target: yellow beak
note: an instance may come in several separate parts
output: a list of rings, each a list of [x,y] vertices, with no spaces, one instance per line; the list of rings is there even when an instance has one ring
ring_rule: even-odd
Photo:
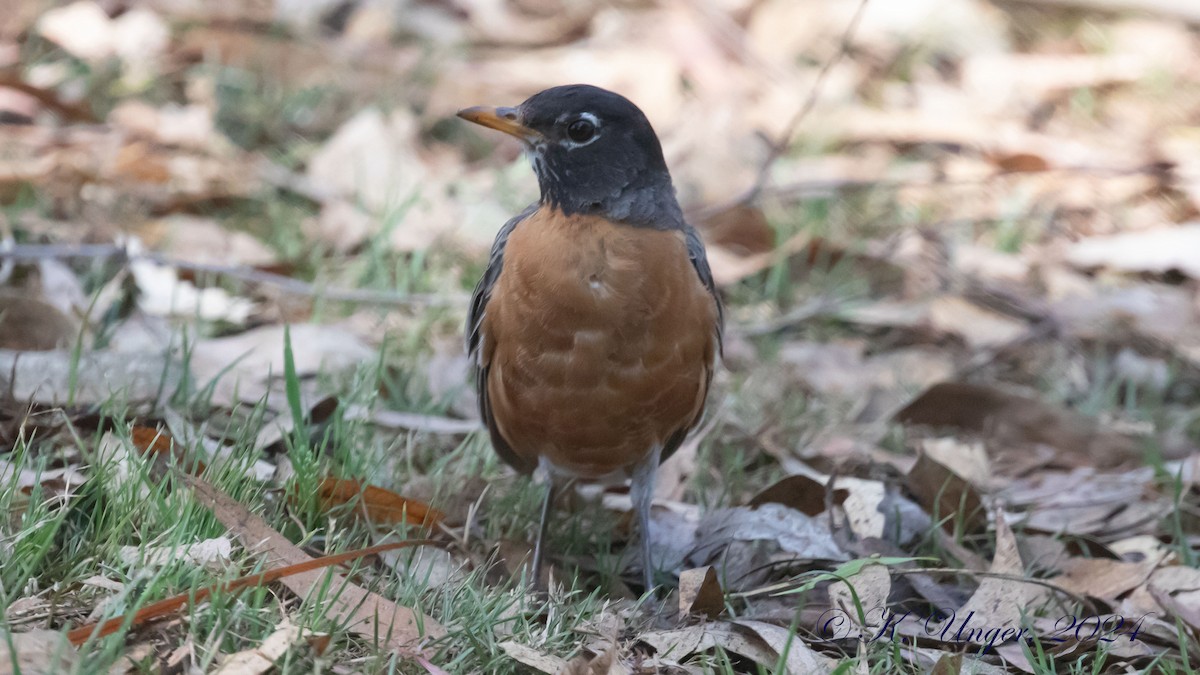
[[[495,107],[475,106],[458,111],[457,116],[466,120],[483,126],[501,131],[525,141],[530,142],[542,135],[538,132],[521,124],[519,114],[516,108],[508,107]]]

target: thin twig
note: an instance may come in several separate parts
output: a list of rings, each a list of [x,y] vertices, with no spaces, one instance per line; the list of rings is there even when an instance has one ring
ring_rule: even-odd
[[[827,76],[834,66],[839,63],[849,50],[854,36],[869,0],[861,0],[843,34],[837,52],[822,67],[803,105],[793,116],[778,139],[772,145],[760,168],[754,184],[736,203],[747,203],[757,198],[763,189],[768,179],[771,167],[790,147],[792,139],[801,123],[814,109]]]
[[[23,80],[15,69],[2,69],[0,73],[0,86],[18,91],[34,98],[45,107],[58,111],[69,121],[76,122],[95,123],[97,119],[90,109],[82,105],[68,102],[63,100],[54,92],[28,83]]]
[[[126,264],[138,261],[145,261],[158,265],[200,273],[224,276],[246,282],[268,285],[288,294],[356,304],[391,305],[451,305],[466,304],[466,294],[420,294],[319,285],[283,275],[247,267],[212,264],[182,260],[151,252],[132,252],[125,247],[113,244],[73,245],[54,244],[34,245],[22,244],[0,250],[0,260],[24,261],[50,259],[116,259]]]

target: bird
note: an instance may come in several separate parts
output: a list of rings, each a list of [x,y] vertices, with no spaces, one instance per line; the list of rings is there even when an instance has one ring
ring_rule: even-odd
[[[497,455],[520,473],[538,473],[546,483],[532,563],[534,584],[539,586],[551,509],[557,492],[569,479],[630,478],[630,493],[640,532],[642,578],[647,594],[655,588],[649,525],[656,470],[700,422],[723,345],[724,312],[700,235],[684,218],[658,137],[643,111],[622,95],[588,84],[549,87],[514,107],[468,107],[457,112],[460,118],[519,138],[537,178],[540,198],[498,230],[486,268],[471,297],[465,329],[466,347],[475,375],[480,413]]]

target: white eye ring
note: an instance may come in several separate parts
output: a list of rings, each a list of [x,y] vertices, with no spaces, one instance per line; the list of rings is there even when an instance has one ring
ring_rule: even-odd
[[[562,145],[569,149],[574,149],[586,146],[595,141],[600,135],[601,126],[596,115],[589,112],[583,112],[576,116],[571,123],[581,120],[589,122],[594,128],[592,136],[585,141],[579,142],[566,137],[562,140]],[[566,115],[558,120],[561,123],[566,121]]]

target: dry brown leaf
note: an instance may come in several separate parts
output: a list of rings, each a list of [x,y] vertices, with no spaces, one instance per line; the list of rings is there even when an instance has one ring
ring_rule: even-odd
[[[1200,8],[1187,0],[1020,0],[1024,2],[1032,2],[1036,4],[1053,5],[1084,10],[1097,10],[1107,12],[1128,12],[1132,14],[1155,16],[1178,20],[1194,24],[1200,22]]]
[[[523,3],[506,0],[464,0],[458,4],[458,10],[465,13],[469,38],[476,42],[507,45],[538,45],[561,42],[564,37],[575,35],[583,31],[599,6],[590,2],[543,2],[536,13],[524,11]]]
[[[1026,332],[1027,326],[1025,322],[984,308],[960,296],[943,296],[934,300],[929,307],[929,322],[934,329],[940,332],[956,335],[962,338],[970,348],[978,350],[1003,345],[1012,341]]]
[[[379,557],[384,564],[429,588],[445,587],[450,584],[462,585],[469,582],[467,574],[469,570],[468,563],[445,549],[430,547],[423,547],[413,550],[400,550],[381,553]]]
[[[697,614],[712,620],[717,618],[725,609],[724,594],[714,568],[710,566],[681,571],[678,587],[680,613],[684,615]]]
[[[227,570],[231,563],[232,543],[227,537],[218,537],[192,543],[173,546],[123,546],[118,549],[118,557],[127,565],[139,567],[160,567],[181,562],[219,572]]]
[[[384,225],[379,217],[368,212],[345,198],[334,198],[325,202],[321,211],[315,218],[306,219],[301,226],[302,231],[306,238],[319,243],[338,253],[348,253],[359,248],[372,236],[383,229]]]
[[[891,588],[890,574],[886,566],[871,564],[863,567],[858,573],[847,577],[845,581],[838,580],[829,585],[830,606],[841,611],[854,622],[866,627],[861,621],[856,608],[862,606],[864,613],[863,619],[869,622],[871,613],[876,610],[886,608]]]
[[[888,491],[886,486],[879,481],[839,476],[834,484],[835,495],[838,490],[846,490],[848,494],[842,505],[848,524],[853,532],[860,537],[884,537],[888,532],[888,519],[894,513],[887,513],[884,507]]]
[[[87,479],[87,475],[80,471],[78,466],[69,466],[41,471],[17,466],[5,459],[0,459],[0,484],[7,485],[23,490],[39,484],[45,486],[52,483],[58,483],[64,485],[64,492],[68,492],[84,483]]]
[[[994,519],[996,531],[996,551],[989,570],[992,575],[1005,575],[984,577],[971,597],[958,612],[958,616],[969,616],[974,614],[986,630],[997,629],[1018,628],[1025,615],[1035,608],[1047,590],[1036,584],[1018,580],[1027,574],[1019,552],[1016,540],[1002,513],[998,510]],[[981,636],[971,640],[977,643],[986,643],[987,639]]]
[[[1196,609],[1200,604],[1200,569],[1176,565],[1161,567],[1153,572],[1146,583],[1146,588],[1159,604],[1166,610],[1182,619],[1194,628],[1200,627],[1194,622],[1198,618]]]
[[[968,532],[980,532],[986,528],[987,516],[980,494],[972,485],[944,464],[922,453],[908,474],[906,482],[909,489],[916,496],[919,503],[936,519],[942,522],[943,529],[952,533],[961,527]]]
[[[367,485],[355,479],[341,479],[330,477],[322,480],[317,489],[317,495],[324,509],[329,510],[348,504],[356,505],[356,510],[361,509],[369,521],[377,525],[406,523],[432,526],[444,519],[444,514],[423,502],[403,497],[389,490],[371,485]]]
[[[307,177],[316,184],[350,200],[363,204],[373,215],[401,214],[406,203],[421,195],[426,186],[429,173],[418,152],[418,123],[416,117],[406,110],[396,110],[387,115],[375,108],[368,108],[346,121],[308,162]],[[447,223],[421,223],[416,219],[404,217],[393,231],[393,240],[407,242],[404,250],[423,249],[447,227]]]
[[[529,646],[511,641],[503,641],[498,645],[511,658],[523,664],[540,672],[558,675],[566,670],[568,662],[563,658],[544,653]]]
[[[1160,561],[1151,559],[1135,562],[1097,558],[1070,558],[1062,566],[1063,574],[1052,580],[1055,585],[1075,594],[1086,595],[1108,601],[1112,601],[1146,581]]]
[[[175,317],[192,317],[206,321],[223,321],[237,325],[245,324],[256,306],[254,302],[233,295],[221,288],[213,286],[200,288],[191,282],[180,278],[179,272],[175,268],[139,258],[128,266],[139,289],[138,308],[148,316]]]
[[[47,351],[69,347],[79,338],[80,325],[54,306],[35,298],[0,288],[0,348],[19,351]]]
[[[917,425],[938,428],[954,428],[985,435],[990,443],[1041,443],[1074,455],[1078,461],[1101,467],[1111,467],[1141,456],[1140,447],[1136,440],[1125,435],[1103,429],[1094,421],[1075,412],[1055,407],[1037,400],[1009,393],[993,387],[957,382],[941,382],[925,391],[894,416],[896,421],[909,426]]]
[[[199,264],[257,267],[270,265],[276,262],[276,255],[269,247],[248,233],[232,229],[213,219],[186,215],[174,215],[146,224],[142,230],[146,245],[176,260]]]
[[[836,543],[824,520],[811,518],[798,511],[776,504],[767,503],[755,509],[739,508],[718,509],[706,514],[700,524],[696,540],[688,559],[698,565],[721,564],[724,570],[723,577],[738,580],[736,571],[744,572],[755,567],[747,558],[762,553],[762,545],[769,542],[786,554],[814,559],[845,560],[847,556]]]
[[[1103,267],[1124,272],[1141,272],[1162,274],[1171,271],[1176,271],[1200,281],[1200,231],[1200,222],[1145,231],[1125,233],[1107,237],[1092,237],[1075,243],[1067,250],[1067,259],[1071,264],[1085,268]]]
[[[816,675],[832,672],[835,665],[834,661],[814,651],[802,640],[786,628],[763,622],[748,620],[739,620],[731,623],[736,627],[749,632],[766,643],[777,659],[783,656],[784,672],[790,675]],[[777,661],[762,662],[756,659],[760,664],[773,667]]]
[[[337,574],[327,575],[324,570],[315,570],[283,578],[281,582],[299,597],[311,600],[328,597],[324,612],[326,617],[368,641],[379,640],[390,649],[404,652],[411,649],[422,639],[444,637],[445,629],[431,617],[420,615],[412,609],[400,606],[373,592],[364,589]],[[183,480],[192,488],[199,502],[213,510],[215,516],[245,548],[254,553],[270,555],[276,565],[290,565],[312,560],[309,556],[273,529],[261,518],[239,503],[202,481],[184,475]],[[336,589],[329,594],[321,589]]]
[[[470,419],[457,419],[440,416],[380,409],[370,411],[352,406],[345,411],[347,419],[363,419],[368,420],[382,427],[439,434],[456,435],[468,434],[482,428],[480,420]]]
[[[216,675],[261,675],[274,669],[277,661],[284,656],[293,645],[312,636],[310,631],[291,622],[286,615],[273,632],[269,635],[256,647],[238,652],[221,659],[219,668],[212,672]]]
[[[108,670],[108,675],[129,675],[142,669],[140,665],[150,662],[154,657],[156,651],[153,642],[140,642],[127,648],[118,662]]]
[[[200,151],[217,151],[223,153],[233,151],[230,142],[216,131],[212,113],[208,108],[198,105],[166,105],[158,109],[140,101],[126,101],[120,104],[109,113],[108,122],[114,126],[128,130],[139,138],[170,146]]]
[[[610,640],[605,648],[594,654],[583,653],[571,660],[560,675],[631,675],[632,671],[622,660],[620,651],[615,641]]]
[[[284,370],[284,326],[269,325],[232,336],[198,341],[192,346],[190,364],[192,372],[197,381],[206,384],[220,377],[214,392],[214,402],[257,401],[269,391],[273,379],[282,377]],[[336,325],[299,324],[289,326],[296,374],[303,379],[319,374],[347,370],[376,357],[374,350],[345,328]]]
[[[1150,469],[1140,469],[1116,473],[1098,473],[1091,467],[1083,467],[1070,472],[1042,471],[1028,477],[1016,479],[998,493],[998,497],[1022,515],[1021,521],[1025,528],[1050,533],[1069,533],[1081,535],[1101,535],[1106,538],[1129,536],[1153,531],[1169,501],[1161,495],[1146,491],[1146,487],[1153,479]]]
[[[955,473],[979,489],[986,490],[991,483],[992,473],[984,444],[977,442],[965,443],[951,437],[931,438],[921,440],[921,448],[923,453],[946,467],[953,466]]]
[[[28,184],[40,189],[67,216],[124,209],[121,213],[161,213],[183,209],[214,200],[244,197],[257,192],[261,186],[258,164],[242,151],[210,146],[201,151],[169,147],[132,137],[124,130],[87,125],[54,130],[37,126],[0,128],[5,154],[0,164],[0,198],[12,187]],[[80,192],[85,186],[87,199],[82,199]],[[125,216],[120,221],[124,229],[128,229]]]
[[[1154,347],[1173,352],[1193,365],[1200,365],[1200,311],[1191,292],[1185,288],[1158,284],[1132,283],[1115,288],[1081,285],[1075,281],[1055,297],[1051,309],[1054,316],[1067,333],[1080,338],[1108,343],[1150,342]]]
[[[0,675],[55,675],[66,672],[73,672],[79,663],[79,656],[76,650],[67,640],[62,632],[47,630],[36,630],[20,633],[10,632],[6,629],[0,636]]]
[[[744,256],[769,252],[774,249],[776,233],[767,220],[761,208],[757,206],[738,203],[713,211],[707,211],[692,219],[692,223],[702,234],[706,242],[713,246],[718,246],[732,254]]]
[[[1136,82],[1146,74],[1148,63],[1140,57],[1124,54],[1087,55],[1081,54],[1026,54],[1006,53],[973,56],[964,60],[962,67],[963,86],[972,99],[991,110],[999,110],[1015,104],[1035,105],[1054,95],[1064,91]]]
[[[165,355],[151,352],[84,351],[77,357],[70,351],[26,352],[0,349],[0,372],[6,380],[12,374],[11,393],[18,400],[63,405],[70,401],[77,405],[97,404],[112,399],[135,401],[156,400],[159,396],[173,392],[181,381],[181,367]]]
[[[767,503],[776,503],[799,511],[811,517],[817,516],[826,510],[826,485],[807,475],[792,475],[784,478],[762,490],[746,504],[751,507],[757,507]],[[833,505],[842,505],[850,494],[846,488],[842,487],[834,490],[829,499]]]
[[[654,648],[658,658],[681,662],[691,655],[718,647],[747,658],[766,667],[774,667],[785,647],[789,647],[784,672],[796,675],[829,672],[832,668],[832,662],[810,650],[799,637],[789,635],[789,631],[785,628],[757,621],[735,621],[710,623],[670,630],[646,632],[638,635],[638,639]]]

